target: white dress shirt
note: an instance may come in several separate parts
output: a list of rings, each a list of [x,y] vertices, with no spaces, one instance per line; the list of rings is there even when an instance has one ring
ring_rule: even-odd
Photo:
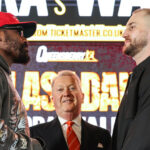
[[[72,127],[81,145],[81,115],[80,115],[77,117],[73,120],[71,120],[75,123],[72,125]],[[67,142],[67,135],[66,134],[68,125],[66,124],[67,120],[64,119],[59,116],[58,117],[58,118],[60,122],[62,129],[66,142]]]

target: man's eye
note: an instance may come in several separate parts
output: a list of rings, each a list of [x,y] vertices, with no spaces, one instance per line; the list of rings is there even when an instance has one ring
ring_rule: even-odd
[[[135,27],[136,26],[130,26],[130,30],[133,30]]]
[[[56,90],[58,91],[63,91],[63,88],[59,88],[59,89]]]
[[[75,90],[77,88],[73,87],[70,87],[70,90]]]

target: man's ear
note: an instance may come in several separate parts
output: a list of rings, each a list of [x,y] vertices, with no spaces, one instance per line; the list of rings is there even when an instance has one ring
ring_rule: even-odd
[[[82,93],[82,103],[84,103],[84,93]]]
[[[0,41],[0,50],[4,50],[8,49],[8,42],[4,41]]]
[[[0,30],[0,42],[4,42],[5,40],[5,34],[3,30]]]
[[[51,100],[53,101],[53,96],[51,94],[50,99]]]
[[[55,106],[53,96],[50,96],[50,99],[52,103],[52,105],[55,109]]]
[[[5,36],[4,31],[0,30],[0,50],[4,50],[8,48],[8,44],[6,40],[5,41]]]

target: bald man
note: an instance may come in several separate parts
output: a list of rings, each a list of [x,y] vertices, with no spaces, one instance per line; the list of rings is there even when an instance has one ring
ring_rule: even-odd
[[[126,28],[123,34],[125,40],[123,48],[123,53],[127,55],[132,57],[135,61],[137,66],[133,69],[133,73],[130,76],[128,81],[126,90],[119,109],[116,120],[114,128],[113,137],[113,150],[150,150],[150,9],[139,9],[134,11],[132,15],[126,24]]]

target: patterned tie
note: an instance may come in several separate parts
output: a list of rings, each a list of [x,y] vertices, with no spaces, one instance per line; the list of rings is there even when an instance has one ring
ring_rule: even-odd
[[[80,143],[75,133],[72,128],[72,125],[75,123],[71,121],[66,122],[67,126],[68,124],[67,133],[67,141],[69,149],[70,150],[80,150]]]

